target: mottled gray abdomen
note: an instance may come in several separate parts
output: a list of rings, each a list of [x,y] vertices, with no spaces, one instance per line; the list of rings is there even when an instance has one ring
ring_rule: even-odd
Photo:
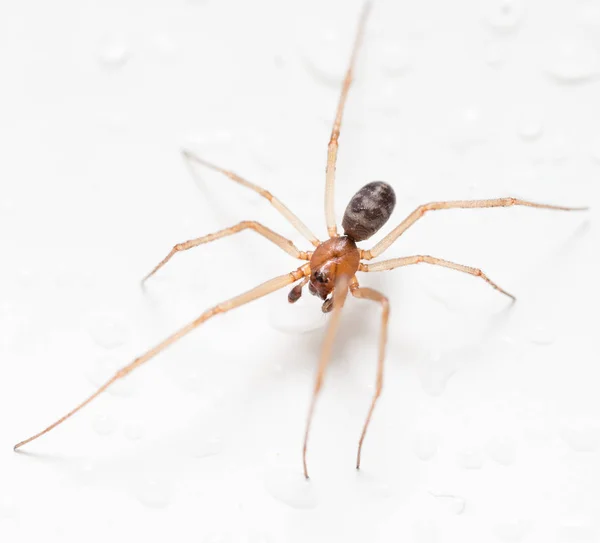
[[[342,223],[344,233],[355,241],[362,241],[371,237],[386,223],[393,211],[396,201],[394,190],[389,184],[381,181],[375,181],[367,184],[358,191],[351,199],[345,211]]]

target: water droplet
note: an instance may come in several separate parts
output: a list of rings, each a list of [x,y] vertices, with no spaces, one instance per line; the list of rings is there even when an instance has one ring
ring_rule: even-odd
[[[120,68],[126,64],[130,57],[130,53],[128,45],[125,39],[121,36],[107,36],[100,43],[98,55],[98,59],[101,64],[107,68],[112,69],[116,69]]]
[[[117,422],[113,417],[103,414],[99,414],[94,417],[92,423],[93,428],[96,433],[102,436],[106,436],[112,434],[115,430],[117,426]]]
[[[206,536],[202,539],[202,543],[232,543],[233,539],[231,534],[225,533],[211,533]]]
[[[153,40],[156,47],[162,54],[167,55],[171,55],[177,51],[177,46],[173,40],[168,34],[160,33],[155,36]]]
[[[454,112],[450,121],[449,125],[452,126],[451,144],[457,151],[466,152],[478,145],[485,143],[487,137],[485,131],[482,113],[477,107],[473,106],[460,111]]]
[[[441,356],[439,352],[436,351],[431,353],[427,359],[420,364],[418,370],[419,376],[423,390],[428,394],[432,396],[440,396],[445,390],[447,382],[456,370],[452,363]]]
[[[396,77],[404,75],[410,69],[410,53],[407,45],[390,42],[386,42],[379,52],[378,57],[382,73],[387,76],[392,77]]]
[[[453,514],[458,515],[462,514],[465,510],[466,506],[466,502],[465,499],[459,496],[450,494],[439,494],[431,493],[447,510]]]
[[[307,333],[324,327],[327,322],[327,315],[322,313],[320,305],[316,299],[308,293],[308,289],[305,287],[301,298],[292,305],[282,297],[271,297],[268,315],[268,322],[272,327],[281,332],[294,334]]]
[[[530,341],[535,344],[540,345],[549,345],[553,343],[556,338],[556,334],[552,326],[546,323],[539,322],[532,325],[527,328],[527,336]]]
[[[317,506],[317,497],[313,483],[309,480],[305,479],[301,471],[297,469],[287,468],[271,468],[266,475],[265,482],[265,486],[268,492],[276,499],[294,508],[301,509],[311,509]]]
[[[210,434],[206,435],[204,434],[197,437],[192,442],[190,448],[191,455],[196,458],[202,458],[218,454],[222,451],[224,446],[221,437],[215,434]]]
[[[243,539],[243,543],[272,543],[273,539],[269,535],[262,533],[249,533],[247,537]]]
[[[591,542],[597,543],[598,539],[597,538],[598,534],[591,521],[591,520],[582,516],[575,516],[563,520],[557,530],[557,543],[578,543]]]
[[[13,518],[17,516],[17,510],[16,505],[14,501],[11,497],[4,495],[0,496],[0,519],[4,519]]]
[[[414,452],[420,460],[427,461],[432,459],[436,455],[438,448],[438,436],[433,434],[418,434],[415,438],[413,445]]]
[[[484,60],[487,65],[491,67],[498,67],[502,65],[505,61],[506,55],[505,47],[498,42],[491,42],[486,45],[484,53]]]
[[[489,0],[487,6],[486,15],[486,19],[489,25],[494,29],[501,32],[514,32],[519,26],[522,20],[524,13],[523,5],[521,0]]]
[[[338,88],[342,81],[347,67],[347,47],[337,32],[330,28],[326,28],[316,31],[312,30],[307,36],[302,45],[301,56],[308,72],[316,81],[333,87]]]
[[[123,432],[125,437],[133,441],[139,440],[144,437],[145,432],[144,428],[140,423],[134,422],[128,422],[123,425]]]
[[[565,40],[558,43],[557,50],[554,54],[554,59],[551,63],[547,71],[549,75],[559,82],[566,83],[585,83],[596,79],[599,72],[599,63],[598,54],[595,48],[588,43],[578,38]]]
[[[536,140],[540,138],[543,132],[543,122],[540,117],[534,116],[526,116],[520,121],[518,129],[519,135],[525,140],[531,141]]]
[[[459,465],[465,469],[478,469],[482,468],[484,461],[484,457],[481,451],[478,447],[472,447],[464,450],[458,454],[457,460]]]
[[[89,381],[95,387],[99,387],[106,383],[124,365],[122,360],[110,355],[106,355],[98,358],[89,366],[86,373]],[[109,387],[107,392],[115,396],[126,396],[130,395],[133,389],[132,385],[133,381],[127,377],[118,380]]]
[[[597,29],[600,25],[600,6],[595,5],[591,4],[584,5],[579,8],[577,14],[577,20],[580,25],[588,27],[592,29]]]
[[[513,439],[506,437],[497,437],[488,442],[487,451],[489,457],[500,465],[507,466],[514,464],[516,456],[516,447],[515,442]]]
[[[101,347],[108,349],[112,349],[121,346],[127,342],[129,338],[129,332],[123,323],[117,318],[107,315],[92,315],[88,320],[88,331],[95,342]]]
[[[436,543],[439,541],[438,536],[438,530],[436,525],[431,521],[417,521],[413,526],[413,532],[416,543]]]
[[[507,521],[499,523],[494,527],[494,531],[502,541],[511,542],[517,542],[522,541],[531,530],[533,521],[524,519],[512,519]]]
[[[166,482],[153,479],[147,479],[139,483],[135,492],[139,501],[146,506],[154,508],[164,508],[170,504],[172,497],[172,491],[170,485]]]
[[[563,424],[560,432],[563,439],[572,450],[579,452],[594,452],[600,447],[600,422],[593,419],[585,418],[580,418],[575,420],[565,421]]]

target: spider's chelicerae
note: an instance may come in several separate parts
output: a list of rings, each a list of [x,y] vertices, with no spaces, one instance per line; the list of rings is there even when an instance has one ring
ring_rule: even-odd
[[[514,300],[513,296],[498,286],[479,269],[425,255],[408,256],[369,264],[365,263],[383,254],[403,233],[428,212],[442,209],[508,207],[518,205],[537,208],[570,211],[587,209],[540,204],[509,197],[484,200],[432,202],[418,207],[375,246],[368,250],[360,249],[356,244],[373,236],[388,220],[395,206],[395,195],[391,185],[381,181],[369,182],[353,196],[345,211],[342,223],[343,235],[338,234],[334,211],[334,183],[340,130],[345,104],[353,77],[354,68],[370,6],[368,1],[363,8],[348,68],[344,79],[327,152],[325,199],[325,215],[329,239],[321,242],[297,216],[271,193],[231,172],[211,164],[188,152],[183,152],[186,158],[225,175],[234,181],[256,192],[268,200],[314,247],[314,251],[302,252],[289,240],[255,221],[245,221],[224,230],[175,245],[168,255],[145,277],[144,282],[167,263],[174,254],[249,229],[254,231],[279,247],[290,255],[307,262],[290,273],[272,279],[242,294],[208,309],[193,321],[121,369],[94,393],[71,411],[42,431],[16,445],[15,450],[45,434],[72,416],[117,381],[124,377],[215,315],[229,311],[295,283],[288,296],[289,303],[295,303],[301,296],[303,287],[308,286],[309,292],[323,300],[322,312],[332,312],[324,342],[318,367],[304,435],[303,458],[304,475],[308,478],[306,455],[310,427],[315,405],[329,360],[340,317],[348,292],[355,297],[373,301],[381,305],[381,327],[375,392],[359,439],[356,466],[360,467],[362,445],[378,398],[382,389],[389,306],[388,299],[382,294],[368,287],[360,287],[355,272],[379,272],[413,264],[424,263],[449,268],[481,278],[498,291]]]

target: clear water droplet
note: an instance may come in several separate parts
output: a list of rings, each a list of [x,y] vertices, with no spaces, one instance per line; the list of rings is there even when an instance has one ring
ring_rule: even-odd
[[[307,38],[303,40],[301,54],[305,66],[310,75],[318,82],[333,87],[338,88],[342,81],[345,73],[347,62],[347,53],[345,43],[343,46],[341,36],[335,30],[326,27],[321,30],[312,31],[307,34]]]
[[[578,418],[578,419],[566,421],[563,424],[560,432],[563,439],[571,449],[577,452],[593,452],[599,449],[600,445],[600,421],[587,418]]]
[[[518,542],[524,539],[532,529],[532,521],[524,519],[512,519],[496,524],[494,531],[500,540],[507,542]]]
[[[557,529],[557,543],[597,543],[598,539],[598,534],[597,530],[592,523],[591,519],[581,516],[574,516],[562,520],[559,527]]]
[[[506,53],[505,46],[498,42],[491,42],[486,45],[484,52],[484,60],[487,65],[491,67],[498,67],[502,65],[505,61],[506,57]]]
[[[117,69],[123,67],[129,59],[131,55],[127,41],[121,36],[107,36],[101,41],[98,52],[98,61],[105,67],[111,69]]]
[[[190,445],[190,452],[193,457],[198,458],[204,458],[218,454],[223,450],[224,446],[222,438],[216,434],[210,434],[206,435],[204,434],[195,438]]]
[[[410,58],[411,56],[407,45],[391,42],[386,42],[378,53],[378,58],[382,73],[386,76],[393,77],[398,77],[404,75],[410,68]]]
[[[472,106],[453,114],[449,124],[452,126],[451,140],[451,144],[458,152],[466,152],[474,147],[485,143],[487,137],[482,114],[478,107]]]
[[[143,425],[139,423],[135,422],[128,422],[123,425],[123,432],[126,438],[130,440],[135,441],[142,439],[144,437],[145,431]]]
[[[482,451],[477,447],[472,447],[464,450],[459,453],[457,457],[457,461],[459,466],[465,469],[473,470],[477,469],[481,469],[484,463],[484,457]]]
[[[539,139],[542,135],[544,127],[542,119],[536,116],[525,116],[520,122],[518,128],[519,135],[525,140],[531,141]]]
[[[172,499],[172,490],[169,484],[165,481],[153,479],[147,479],[138,483],[135,493],[139,501],[145,506],[155,508],[163,508],[169,505]]]
[[[502,32],[513,32],[518,29],[524,15],[524,10],[522,0],[488,0],[486,15],[486,19],[489,25],[495,30]]]
[[[425,461],[431,460],[436,454],[438,449],[438,436],[434,434],[417,434],[415,438],[413,445],[414,452],[419,459]]]
[[[414,538],[416,543],[436,543],[439,541],[438,534],[438,530],[436,524],[432,521],[423,520],[415,522],[413,526],[413,530]]]
[[[585,4],[580,7],[577,12],[577,20],[580,25],[587,27],[597,30],[600,25],[600,5],[596,5],[589,3],[590,4]]]
[[[102,436],[106,436],[112,434],[115,430],[117,426],[116,420],[111,416],[103,414],[97,414],[93,419],[92,424],[94,431],[98,434]]]
[[[317,506],[318,501],[314,485],[311,480],[306,480],[300,470],[288,468],[271,468],[266,475],[265,482],[265,486],[268,492],[276,499],[294,508],[301,509],[311,509]]]
[[[597,50],[590,44],[578,38],[564,40],[558,43],[557,49],[554,53],[554,58],[547,70],[548,74],[558,82],[567,83],[584,83],[597,79],[599,72],[599,59]]]
[[[464,498],[460,496],[449,494],[441,494],[431,493],[436,499],[440,503],[451,513],[457,515],[461,515],[465,510],[466,506],[466,502]]]
[[[177,46],[173,40],[172,37],[167,34],[163,33],[159,33],[154,37],[153,41],[156,47],[161,54],[167,55],[171,55],[177,51]]]
[[[321,311],[321,307],[318,300],[309,294],[307,288],[305,287],[301,298],[293,304],[289,303],[286,298],[276,296],[271,298],[268,313],[268,322],[272,327],[281,332],[293,334],[307,333],[324,327],[327,322],[327,316]]]
[[[430,354],[428,358],[420,364],[418,370],[419,376],[423,390],[428,394],[435,397],[439,396],[443,393],[450,378],[455,373],[456,369],[451,361],[446,360],[439,352],[435,351]]]
[[[0,495],[0,519],[5,519],[12,518],[16,517],[17,513],[17,509],[14,500],[10,497],[6,495]]]
[[[119,347],[125,344],[129,338],[129,332],[125,325],[118,318],[108,315],[99,315],[91,315],[88,320],[88,331],[93,339],[99,346],[107,349],[111,349]]]
[[[513,439],[506,437],[496,437],[489,441],[487,448],[487,452],[489,457],[500,465],[507,466],[514,464],[516,457],[516,445]]]
[[[556,339],[556,334],[553,328],[550,324],[546,323],[539,322],[535,323],[528,327],[527,332],[527,336],[530,341],[535,344],[540,345],[549,345],[553,343]]]

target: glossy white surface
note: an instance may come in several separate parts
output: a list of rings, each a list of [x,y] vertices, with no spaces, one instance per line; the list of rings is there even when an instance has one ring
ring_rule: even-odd
[[[251,218],[265,223],[306,250],[310,247],[258,196],[214,173],[196,168],[194,178],[179,155],[184,145],[270,189],[320,236],[324,236],[323,190],[326,145],[361,1],[186,1],[29,2],[6,5],[1,20],[0,164],[0,541],[180,540],[205,543],[523,541],[589,542],[600,539],[600,408],[598,355],[600,162],[599,40],[600,2],[593,0],[376,1],[341,132],[336,194],[339,220],[349,197],[366,182],[380,178],[395,186],[399,203],[390,223],[396,224],[417,205],[432,200],[516,196],[549,203],[592,206],[584,215],[519,208],[430,213],[385,253],[385,258],[422,253],[478,267],[519,299],[514,306],[479,279],[426,265],[358,278],[388,295],[392,305],[385,388],[363,450],[363,471],[354,471],[356,444],[373,389],[379,316],[377,305],[349,298],[335,354],[318,407],[309,448],[310,483],[302,479],[300,445],[324,324],[317,299],[307,297],[298,308],[287,307],[287,290],[215,319],[149,363],[55,431],[15,454],[11,447],[68,411],[119,365],[127,363],[211,305],[297,266],[288,256],[249,232],[179,255],[141,291],[138,282],[175,244]]]

